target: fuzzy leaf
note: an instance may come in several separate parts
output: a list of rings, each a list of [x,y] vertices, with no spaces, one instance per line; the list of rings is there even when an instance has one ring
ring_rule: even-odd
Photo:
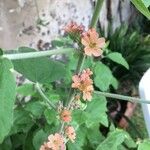
[[[15,79],[11,71],[9,70],[13,68],[13,67],[10,61],[9,60],[4,58],[5,59],[0,59],[0,144],[9,132],[13,122],[13,111],[15,99],[16,90],[16,86]]]
[[[34,58],[18,60],[14,60],[13,62],[15,70],[22,74],[28,79],[34,82],[38,82],[44,84],[52,82],[56,80],[58,80],[62,78],[66,75],[66,72],[65,65],[59,62],[49,59],[46,57],[42,58]],[[19,52],[28,52],[35,51],[34,49],[26,48],[27,47],[23,47],[19,49]]]
[[[127,62],[123,57],[121,53],[115,52],[113,52],[107,55],[107,57],[113,61],[123,66],[128,69],[129,69],[129,66]]]
[[[97,87],[101,90],[103,91],[107,91],[109,87],[112,82],[113,74],[112,76],[111,70],[107,66],[100,62],[99,62],[97,63],[96,64],[96,65],[94,69],[94,82],[96,86]]]
[[[129,136],[125,131],[118,129],[114,130],[116,131],[111,132],[107,138],[101,143],[100,144],[97,148],[96,150],[110,150],[111,147],[111,150],[118,150],[118,146],[119,146],[126,140],[124,139],[128,139],[129,137]]]

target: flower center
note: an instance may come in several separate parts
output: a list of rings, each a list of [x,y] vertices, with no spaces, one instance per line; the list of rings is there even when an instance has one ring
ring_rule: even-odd
[[[92,48],[96,47],[96,43],[91,43],[89,44],[90,48]]]

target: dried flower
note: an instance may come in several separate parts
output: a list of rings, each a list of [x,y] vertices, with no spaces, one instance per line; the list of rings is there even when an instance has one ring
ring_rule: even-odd
[[[64,138],[62,137],[63,136],[57,133],[54,134],[56,135],[51,134],[50,136],[49,134],[48,141],[48,142],[43,144],[40,148],[40,150],[65,150]]]
[[[104,47],[105,43],[105,39],[103,38],[99,38],[99,36],[95,29],[93,27],[91,30],[90,28],[87,32],[83,33],[82,40],[81,38],[81,43],[85,46],[84,49],[85,54],[89,56],[93,56],[92,55],[96,57],[100,56],[100,55],[104,52],[100,49]]]
[[[71,33],[82,33],[84,29],[84,26],[82,25],[77,25],[77,23],[72,21],[73,22],[71,22],[66,26],[64,30],[66,31],[64,32]]]
[[[81,75],[74,75],[72,78],[73,82],[72,84],[72,88],[74,88],[79,89],[82,93],[83,91],[83,99],[85,100],[89,100],[89,102],[92,98],[93,87],[93,83],[92,79],[90,79],[91,74],[92,76],[92,72],[89,68],[85,70],[84,69]]]
[[[65,109],[61,111],[60,115],[60,119],[65,122],[70,122],[72,119],[71,115],[71,111],[70,111],[66,109]]]
[[[68,138],[69,138],[73,143],[76,137],[75,129],[71,126],[67,126],[66,128],[65,126],[65,133]]]

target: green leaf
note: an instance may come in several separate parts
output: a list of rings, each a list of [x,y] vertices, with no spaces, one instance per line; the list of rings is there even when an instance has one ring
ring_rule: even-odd
[[[83,122],[84,124],[87,118],[87,116],[88,114],[82,110],[74,110],[72,115],[73,119],[73,121],[74,121],[79,125],[83,124]]]
[[[147,7],[146,9],[147,3],[144,2],[144,4],[142,0],[131,0],[131,1],[139,11],[149,19],[150,19],[150,12],[148,8]],[[146,6],[144,5],[145,3],[146,5]],[[149,4],[148,3],[148,5],[149,5]]]
[[[12,149],[12,145],[11,140],[10,138],[6,138],[3,142],[4,143],[0,144],[0,150],[11,150]]]
[[[126,58],[123,58],[122,54],[117,52],[111,52],[113,53],[109,53],[107,56],[108,58],[117,63],[123,66],[128,69],[129,69],[129,66],[126,60],[124,59]]]
[[[17,87],[17,93],[22,95],[25,96],[29,96],[30,95],[31,96],[35,94],[35,90],[34,85],[30,83],[25,83],[27,84],[24,84],[20,86]]]
[[[104,140],[104,138],[100,132],[99,127],[100,127],[99,123],[97,124],[96,124],[93,126],[89,128],[88,127],[87,137],[90,143],[90,145],[94,148],[92,149],[96,149],[96,148],[99,144],[100,143]]]
[[[13,111],[15,99],[16,90],[16,86],[15,79],[11,71],[10,71],[13,67],[10,61],[9,60],[4,58],[5,59],[0,59],[0,142],[1,144],[3,140],[9,132],[13,122]]]
[[[115,90],[116,89],[117,89],[119,84],[116,78],[114,77],[112,77],[111,84]]]
[[[10,134],[15,134],[19,132],[26,132],[32,127],[33,123],[31,116],[30,118],[30,113],[26,111],[21,107],[14,110],[14,116],[13,125],[9,134],[12,135]]]
[[[142,0],[144,4],[147,8],[150,6],[150,0]]]
[[[94,95],[92,101],[87,105],[86,112],[88,117],[86,121],[87,128],[88,127],[90,127],[98,123],[102,123],[103,125],[108,126],[108,121],[106,112],[107,110],[106,106],[107,102],[105,97],[101,96],[98,96]]]
[[[3,51],[0,47],[0,56],[4,55],[3,54]]]
[[[128,134],[124,131],[119,129],[114,130],[116,131],[111,132],[107,138],[101,143],[100,144],[97,148],[96,150],[110,150],[111,147],[111,150],[118,150],[118,146],[120,146],[124,141],[124,140],[128,138]]]
[[[139,150],[149,150],[150,148],[150,140],[144,140],[143,142],[139,144],[138,149]]]
[[[110,69],[107,66],[100,62],[99,62],[97,63],[96,64],[96,65],[94,69],[94,83],[99,89],[103,91],[107,91],[112,81],[113,76]]]
[[[44,84],[52,82],[56,80],[57,80],[61,79],[65,77],[66,73],[65,65],[61,63],[50,59],[46,57],[42,58],[33,58],[29,59],[15,60],[13,62],[15,70],[22,74],[28,79],[34,82],[38,82]],[[29,52],[34,51],[36,50],[32,49],[23,47],[19,49],[19,52]]]
[[[33,139],[33,143],[35,150],[39,150],[41,145],[46,141],[47,141],[48,135],[49,134],[45,133],[42,129],[38,131],[37,131]]]
[[[46,119],[48,124],[50,125],[56,121],[56,115],[57,115],[56,111],[55,111],[52,109],[46,109],[44,113]]]
[[[25,106],[24,109],[29,112],[34,116],[32,117],[40,118],[42,114],[44,111],[45,107],[44,103],[43,103],[39,101],[34,101],[33,100],[29,101]]]

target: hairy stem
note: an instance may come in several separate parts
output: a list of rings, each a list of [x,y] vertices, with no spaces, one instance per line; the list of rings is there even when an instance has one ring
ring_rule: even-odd
[[[20,53],[14,54],[6,54],[1,57],[5,57],[11,60],[25,59],[32,58],[42,57],[54,55],[61,54],[63,54],[71,52],[75,49],[71,48],[65,48],[63,49],[59,49],[53,50],[43,51],[37,52],[39,51],[35,52]]]
[[[150,100],[145,100],[138,98],[127,96],[125,96],[117,94],[108,93],[106,92],[94,91],[95,94],[107,97],[111,98],[118,99],[126,101],[128,101],[136,103],[141,103],[150,104]]]
[[[56,110],[56,106],[51,102],[43,92],[39,84],[40,83],[36,83],[36,88],[39,93],[41,96],[45,101],[45,102],[49,104],[49,106]]]

